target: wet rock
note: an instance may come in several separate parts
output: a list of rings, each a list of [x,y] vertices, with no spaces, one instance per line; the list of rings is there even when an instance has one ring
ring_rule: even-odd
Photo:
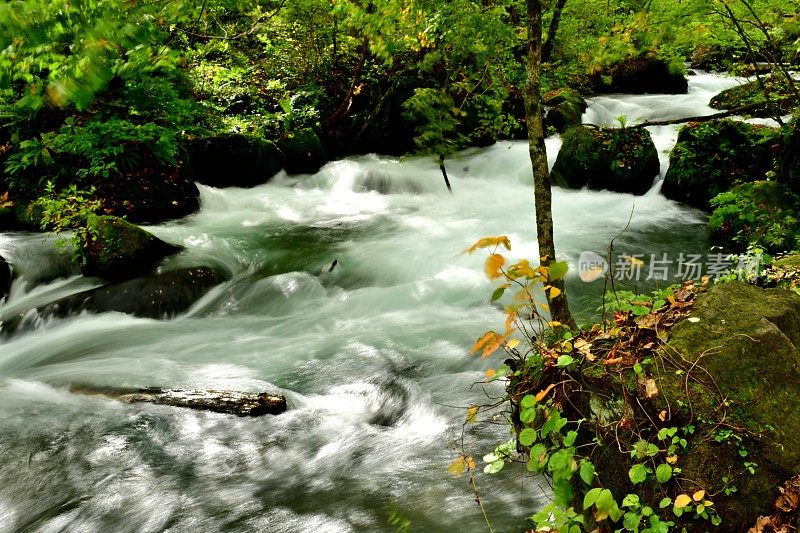
[[[712,440],[698,444],[681,461],[682,477],[693,480],[715,494],[724,476],[739,490],[728,497],[721,490],[714,498],[715,508],[723,520],[722,529],[726,531],[746,531],[759,515],[768,515],[781,483],[800,472],[800,405],[796,400],[800,395],[800,295],[788,290],[776,289],[765,290],[739,282],[716,285],[699,298],[691,313],[696,321],[683,321],[674,328],[669,338],[670,354],[680,353],[688,366],[697,363],[700,380],[719,388],[721,395],[728,399],[729,427],[740,427],[746,440],[740,445],[734,441],[716,442]],[[719,406],[708,392],[684,377],[665,373],[658,384],[662,390],[685,394],[688,382],[695,420],[713,420]],[[752,475],[743,465],[744,460],[757,464]],[[744,459],[738,454],[741,446],[749,453]]]
[[[190,165],[195,178],[200,183],[215,187],[251,187],[265,183],[282,168],[284,156],[274,143],[256,136],[232,133],[214,136],[191,139],[186,142]]]
[[[37,316],[42,319],[74,316],[83,312],[92,313],[118,312],[140,317],[159,319],[171,318],[185,311],[213,287],[227,280],[227,276],[218,270],[208,267],[195,267],[174,270],[100,287],[69,296],[37,308]],[[12,316],[3,318],[3,331],[11,332],[23,329],[28,322],[26,318],[31,310]]]
[[[749,106],[744,114],[761,117],[769,117],[778,114],[782,115],[788,113],[798,103],[793,91],[784,77],[778,74],[762,77],[760,84],[757,79],[723,91],[713,97],[709,103],[710,107],[721,110],[731,110],[745,106]]]
[[[670,155],[670,164],[662,186],[662,193],[668,198],[708,211],[711,198],[731,188],[735,182],[748,182],[764,179],[767,172],[774,168],[781,149],[780,130],[726,119],[701,123],[689,123],[680,130],[677,142]]]
[[[569,127],[580,125],[582,117],[588,106],[585,100],[578,91],[570,88],[562,88],[546,93],[543,97],[543,104],[549,108],[545,117],[546,125],[554,128],[557,132],[562,133]]]
[[[552,171],[552,183],[558,186],[577,189],[584,187],[597,190],[604,189],[624,193],[643,194],[650,189],[660,169],[657,151],[649,132],[642,128],[608,129],[599,129],[583,127],[572,127],[563,134],[563,143]]]
[[[671,65],[662,60],[645,56],[630,58],[613,65],[603,74],[596,76],[593,84],[595,91],[602,93],[625,93],[642,94],[646,93],[661,94],[684,94],[688,92],[688,82],[684,75],[682,65]],[[604,82],[604,76],[607,81],[611,78],[609,83]]]
[[[181,251],[181,247],[166,243],[141,228],[116,217],[108,216],[92,216],[87,221],[87,227],[92,237],[82,251],[85,260],[82,269],[83,275],[100,277],[112,281],[128,279],[148,273],[161,261],[166,257]]]
[[[284,396],[265,393],[250,393],[222,390],[184,390],[180,389],[96,387],[81,385],[71,385],[69,390],[73,393],[88,395],[102,395],[126,403],[140,403],[144,402],[168,406],[208,411],[245,417],[254,417],[268,415],[276,415],[287,411],[287,404]]]
[[[0,300],[2,300],[8,296],[11,284],[12,278],[12,270],[10,265],[4,257],[0,254]]]
[[[320,139],[311,127],[293,132],[278,142],[278,146],[285,157],[284,167],[289,174],[310,173],[316,173],[328,160],[327,152]]]

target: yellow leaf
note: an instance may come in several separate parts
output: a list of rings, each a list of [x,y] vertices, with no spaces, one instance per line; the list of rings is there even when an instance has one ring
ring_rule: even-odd
[[[541,400],[555,387],[555,384],[550,384],[547,388],[541,391],[535,395],[535,399],[537,403],[542,401]]]
[[[682,508],[690,504],[692,500],[687,494],[680,494],[675,498],[674,505],[675,508]]]
[[[553,327],[558,327],[562,325],[562,323],[557,321],[550,321],[549,323],[548,321],[548,326]]]
[[[510,339],[506,344],[506,348],[511,349],[513,349],[517,347],[520,343],[519,339]]]
[[[696,502],[698,502],[702,500],[705,496],[705,491],[703,490],[699,490],[692,495],[692,499]]]
[[[487,259],[485,263],[485,272],[489,279],[495,279],[499,278],[502,274],[500,269],[505,263],[505,259],[502,255],[498,254],[491,254]]]
[[[496,371],[493,369],[488,369],[484,372],[487,377],[491,379],[492,378],[496,375]]]
[[[665,410],[663,410],[659,412],[658,417],[661,422],[667,421],[666,420],[667,416],[667,411]]]
[[[460,456],[453,461],[449,467],[448,471],[459,477],[462,475],[467,465],[463,456]]]
[[[497,334],[492,331],[488,331],[481,337],[477,340],[471,349],[470,354],[474,353],[480,350],[485,346],[487,342],[494,338],[494,336]]]
[[[671,465],[676,464],[678,460],[678,456],[676,455],[671,455],[673,456],[669,456],[666,458],[666,462]]]
[[[476,463],[473,457],[467,457],[466,460],[467,469],[470,470],[475,470],[476,468]]]
[[[467,409],[467,423],[473,423],[476,421],[479,408],[476,406],[472,406]]]
[[[518,316],[518,312],[516,311],[510,311],[508,314],[505,325],[507,333],[512,330],[512,324],[517,320]]]
[[[463,252],[470,254],[479,249],[494,246],[502,245],[508,250],[512,249],[511,248],[510,242],[507,236],[500,236],[496,237],[487,237],[480,239],[471,246]]]
[[[495,334],[494,338],[488,342],[485,346],[481,356],[482,358],[486,358],[496,351],[505,341],[505,336],[497,334]]]
[[[552,299],[556,298],[561,294],[561,290],[555,287],[550,287],[549,291],[549,298]]]

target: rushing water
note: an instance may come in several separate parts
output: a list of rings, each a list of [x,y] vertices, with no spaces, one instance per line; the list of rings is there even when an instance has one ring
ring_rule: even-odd
[[[512,239],[514,257],[536,258],[530,169],[525,142],[504,142],[448,161],[455,194],[446,193],[437,167],[429,160],[367,156],[329,163],[316,176],[279,177],[255,189],[202,189],[202,211],[184,220],[151,228],[156,235],[188,248],[168,265],[215,265],[230,271],[232,280],[214,289],[186,314],[170,322],[141,319],[114,313],[48,321],[28,333],[0,341],[0,531],[372,531],[391,530],[386,517],[395,509],[411,520],[415,531],[481,531],[483,519],[468,485],[445,472],[461,443],[462,406],[502,394],[501,386],[473,387],[490,363],[469,357],[468,349],[477,336],[503,319],[488,301],[492,286],[482,275],[482,255],[466,256],[460,251],[482,236],[505,234]],[[705,251],[703,214],[662,198],[656,179],[653,191],[642,197],[605,192],[553,190],[558,252],[573,262],[584,249],[599,252],[632,220],[615,247],[629,253]],[[281,416],[247,419],[145,404],[130,405],[68,393],[67,383],[279,391],[287,396],[290,410]],[[17,312],[97,284],[69,274],[69,263],[40,235],[0,235],[0,251],[11,259],[20,275],[1,313]],[[710,113],[708,99],[737,80],[702,74],[691,78],[689,95],[615,96],[593,98],[583,121],[612,125],[621,114],[630,122]],[[542,481],[513,468],[495,477],[478,476],[484,506],[498,531],[520,530],[526,517],[547,499]],[[478,457],[509,436],[501,424],[478,424],[467,431],[463,445]],[[584,284],[571,272],[568,283],[573,306],[587,317],[598,307],[599,283]],[[651,129],[660,151],[668,150],[675,141],[677,126]],[[547,140],[552,165],[561,141],[555,136]]]

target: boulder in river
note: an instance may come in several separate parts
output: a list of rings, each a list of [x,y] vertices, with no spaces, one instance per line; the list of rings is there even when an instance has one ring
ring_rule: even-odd
[[[195,390],[148,388],[128,388],[98,387],[79,385],[70,385],[70,392],[88,395],[101,395],[127,403],[139,403],[144,402],[162,405],[208,411],[245,417],[254,417],[266,415],[275,415],[285,412],[287,408],[285,396],[266,393],[250,393],[222,390]]]
[[[93,313],[118,312],[140,317],[159,319],[171,318],[185,311],[213,287],[227,280],[227,276],[218,270],[208,267],[193,267],[173,270],[122,282],[103,286],[68,296],[37,308],[37,313],[40,318],[63,318],[84,312]],[[24,325],[27,312],[4,318],[3,329],[7,332],[18,330]]]
[[[305,128],[293,132],[278,142],[278,146],[285,156],[284,167],[289,174],[316,173],[328,160],[328,154],[319,137],[313,129]]]
[[[562,133],[569,127],[580,125],[583,113],[587,110],[588,104],[578,91],[571,88],[566,87],[551,91],[543,95],[543,104],[548,107],[547,114],[545,118],[546,125],[554,128],[557,132]]]
[[[746,182],[764,179],[767,172],[775,167],[782,143],[781,134],[778,129],[725,119],[698,123],[688,123],[680,130],[677,142],[670,155],[670,164],[662,186],[662,193],[668,198],[705,210],[709,210],[709,201],[718,194],[729,189],[737,182]]]
[[[82,268],[83,275],[100,277],[112,281],[116,281],[133,278],[150,272],[165,257],[179,252],[183,248],[165,242],[139,227],[117,217],[107,216],[90,216],[86,223],[89,237],[82,250],[84,261]]]
[[[663,60],[646,56],[641,56],[626,59],[609,67],[607,71],[596,76],[593,88],[599,93],[668,94],[684,94],[688,92],[688,83],[681,64],[669,64]]]
[[[660,169],[658,154],[649,132],[642,128],[601,129],[580,126],[568,129],[562,137],[563,143],[552,171],[552,183],[558,186],[577,189],[584,187],[597,190],[601,189],[642,195],[650,189]]]
[[[186,143],[191,168],[195,178],[200,183],[215,187],[251,187],[265,183],[280,170],[284,162],[284,155],[272,142],[256,136],[236,133],[230,133],[213,136],[190,139]]]
[[[777,74],[761,77],[761,81],[755,80],[727,89],[714,96],[709,103],[710,107],[722,110],[731,110],[746,106],[748,107],[742,114],[761,117],[769,117],[777,114],[782,115],[788,113],[798,102],[794,92],[783,75]]]
[[[8,296],[11,284],[12,276],[12,270],[10,265],[2,255],[0,255],[0,300],[2,300]]]

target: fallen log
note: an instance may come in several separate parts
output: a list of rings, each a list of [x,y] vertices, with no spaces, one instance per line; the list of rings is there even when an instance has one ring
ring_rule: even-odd
[[[86,385],[70,385],[69,391],[76,394],[105,396],[126,403],[138,403],[142,402],[229,414],[243,417],[248,416],[254,417],[270,414],[275,415],[285,412],[287,408],[285,396],[266,393],[251,393],[221,390],[193,390],[150,388],[135,388],[101,387]]]

